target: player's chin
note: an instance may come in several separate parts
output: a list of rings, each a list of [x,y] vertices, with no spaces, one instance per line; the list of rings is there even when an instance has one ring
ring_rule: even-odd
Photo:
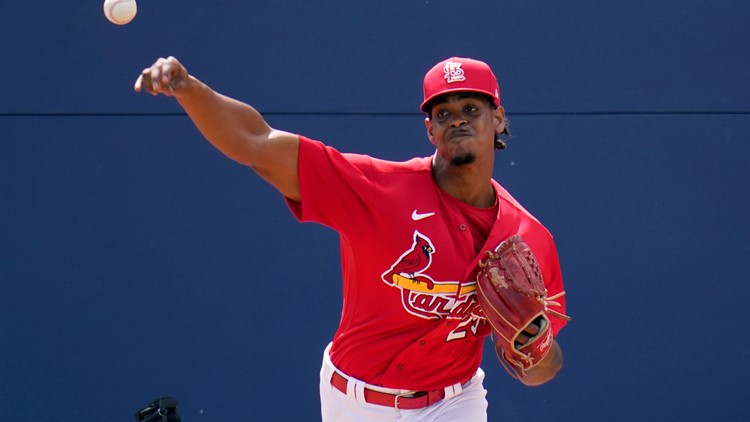
[[[463,153],[457,154],[452,157],[450,161],[453,166],[460,167],[469,165],[473,164],[476,160],[476,155],[472,152],[465,152]]]

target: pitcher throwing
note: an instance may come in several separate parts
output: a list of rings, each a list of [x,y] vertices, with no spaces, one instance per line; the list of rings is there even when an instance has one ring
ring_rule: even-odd
[[[487,404],[480,364],[485,337],[494,332],[481,306],[491,306],[488,296],[505,297],[502,288],[483,298],[483,305],[479,306],[477,277],[489,254],[510,237],[518,236],[531,254],[546,298],[555,298],[554,303],[544,303],[526,325],[513,331],[511,346],[497,345],[502,365],[510,365],[512,375],[528,386],[538,385],[553,379],[563,365],[562,351],[555,337],[566,322],[562,275],[552,235],[493,178],[496,149],[504,149],[507,122],[496,77],[486,62],[454,56],[435,65],[425,74],[423,88],[426,135],[435,153],[403,162],[393,162],[358,154],[346,154],[310,138],[272,128],[253,107],[218,93],[188,73],[178,60],[170,56],[143,70],[134,87],[138,91],[174,96],[206,139],[228,157],[253,169],[284,196],[292,213],[302,222],[316,222],[336,230],[340,235],[343,282],[343,309],[339,328],[323,355],[320,383],[322,421],[487,421]],[[495,287],[523,272],[507,270],[507,260],[495,265],[497,274],[483,273],[481,280]],[[528,313],[511,303],[504,312]],[[493,312],[493,324],[502,324],[503,313]]]

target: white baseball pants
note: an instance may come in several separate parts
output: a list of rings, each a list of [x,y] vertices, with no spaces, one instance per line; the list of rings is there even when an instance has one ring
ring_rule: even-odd
[[[487,422],[487,408],[486,391],[483,386],[484,373],[481,367],[468,383],[463,386],[446,388],[446,398],[423,409],[403,410],[364,402],[361,394],[357,395],[356,391],[367,385],[350,377],[350,382],[354,384],[353,388],[348,388],[349,393],[345,394],[332,386],[330,381],[334,371],[336,370],[329,357],[330,343],[324,353],[323,362],[320,373],[320,385],[321,413],[323,422]],[[379,386],[373,388],[383,390]],[[392,391],[398,394],[398,389]]]

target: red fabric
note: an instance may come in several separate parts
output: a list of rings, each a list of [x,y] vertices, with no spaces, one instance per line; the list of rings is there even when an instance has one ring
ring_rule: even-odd
[[[489,66],[484,62],[468,58],[452,57],[437,64],[426,73],[423,83],[423,89],[424,99],[420,107],[421,111],[428,112],[426,106],[438,96],[452,92],[476,92],[488,95],[492,98],[495,107],[500,107],[500,89],[497,79]]]
[[[370,384],[399,389],[430,390],[454,384],[473,375],[481,362],[484,337],[491,331],[485,320],[477,315],[476,280],[477,261],[483,256],[475,251],[475,239],[462,212],[433,181],[431,174],[431,157],[417,158],[404,162],[389,162],[362,155],[341,153],[316,141],[300,137],[299,170],[301,202],[288,201],[290,208],[299,221],[320,223],[336,230],[340,236],[343,286],[343,306],[340,324],[333,340],[331,358],[335,366],[345,373]],[[491,250],[512,234],[522,234],[540,262],[550,295],[562,290],[562,279],[552,238],[548,231],[519,205],[501,186],[492,181],[498,196],[498,221],[487,236],[483,250]],[[420,264],[395,277],[393,269],[414,249],[422,252],[423,259]],[[335,280],[315,280],[317,286],[334,286]],[[553,328],[555,333],[563,326],[559,324]]]
[[[367,403],[388,407],[409,410],[424,408],[445,398],[445,389],[442,388],[428,391],[420,391],[408,396],[399,396],[365,388],[364,391],[364,398]],[[334,372],[330,381],[333,386],[342,393],[347,394],[347,390],[348,380],[337,372]],[[467,384],[470,380],[470,378],[460,383],[463,385]]]

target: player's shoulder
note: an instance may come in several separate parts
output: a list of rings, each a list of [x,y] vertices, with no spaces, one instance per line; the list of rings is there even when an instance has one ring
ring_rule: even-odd
[[[507,189],[506,189],[498,182],[494,179],[492,179],[492,183],[497,195],[499,200],[526,214],[531,215],[510,193]]]
[[[414,184],[422,184],[432,182],[431,163],[431,157],[418,157],[403,161],[394,161],[373,157],[368,155],[352,154],[348,153],[344,155],[351,165],[355,166],[374,186],[378,186],[377,190],[385,189],[389,191],[401,191],[406,192],[408,187],[417,186]]]
[[[515,210],[517,215],[521,218],[529,220],[545,230],[546,230],[539,220],[530,212],[500,184],[494,179],[491,180],[502,206],[510,207]]]
[[[386,174],[399,174],[408,173],[431,172],[431,157],[417,157],[404,161],[394,161],[371,157],[369,157],[371,165],[375,171]]]
[[[367,154],[340,151],[335,147],[316,140],[299,135],[301,145],[300,150],[305,156],[309,155],[322,154],[333,159],[341,158],[350,164],[362,169],[366,169],[377,173],[388,174],[431,172],[431,161],[432,157],[416,157],[403,161],[399,161],[377,158]]]
[[[517,234],[521,234],[526,242],[531,246],[537,256],[554,249],[554,238],[550,230],[543,224],[503,187],[493,179],[493,185],[497,193],[501,207],[506,207],[501,216],[508,219],[507,223],[519,230]]]

